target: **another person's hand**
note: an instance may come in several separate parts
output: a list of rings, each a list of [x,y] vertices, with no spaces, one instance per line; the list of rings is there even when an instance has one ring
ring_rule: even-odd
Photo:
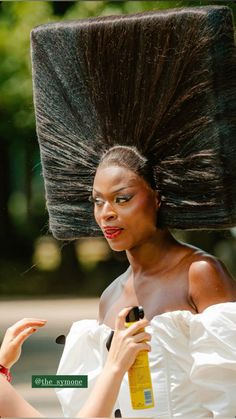
[[[115,368],[120,372],[124,373],[131,367],[134,362],[137,355],[140,351],[151,351],[151,345],[146,342],[151,340],[151,335],[143,330],[149,323],[146,319],[139,320],[132,325],[127,328],[125,325],[125,320],[127,315],[132,307],[124,309],[120,311],[116,320],[115,329],[110,349],[108,355],[106,365]]]
[[[21,347],[25,340],[32,334],[38,330],[36,329],[45,325],[47,320],[32,318],[26,318],[17,322],[7,329],[0,350],[0,364],[9,369],[14,363],[16,363],[20,356],[21,352]]]

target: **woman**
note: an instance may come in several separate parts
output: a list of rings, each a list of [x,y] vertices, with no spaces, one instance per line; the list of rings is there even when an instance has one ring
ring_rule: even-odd
[[[75,416],[94,385],[107,356],[106,342],[114,326],[115,318],[120,309],[127,305],[143,305],[152,333],[152,348],[150,360],[155,402],[154,408],[135,411],[131,406],[127,377],[123,379],[115,408],[125,417],[190,417],[235,416],[235,350],[232,344],[234,324],[231,320],[235,315],[235,284],[230,275],[219,261],[200,250],[175,240],[170,232],[172,228],[189,229],[217,229],[230,228],[236,224],[236,123],[236,58],[232,15],[229,8],[213,6],[186,8],[124,16],[110,16],[49,24],[34,29],[31,36],[35,110],[51,230],[55,237],[63,240],[104,234],[111,248],[116,251],[125,250],[130,264],[128,270],[111,284],[101,297],[99,325],[95,320],[84,320],[74,324],[67,338],[59,369],[59,374],[89,374],[89,389],[82,394],[78,389],[59,389],[58,394],[65,416]],[[96,225],[89,199],[92,192]]]
[[[115,146],[106,153],[99,164],[94,181],[93,188],[94,213],[96,221],[103,232],[111,248],[116,251],[126,251],[127,257],[130,264],[126,281],[114,283],[106,290],[101,299],[101,319],[107,324],[113,325],[117,314],[124,305],[143,305],[146,316],[150,319],[163,312],[178,310],[187,310],[195,314],[200,313],[210,305],[228,301],[234,301],[236,294],[236,284],[221,263],[211,256],[200,250],[176,240],[167,228],[158,228],[158,210],[161,204],[161,198],[157,190],[152,188],[152,172],[147,160],[140,155],[137,150],[122,146]]]
[[[150,345],[146,342],[150,340],[150,335],[142,329],[148,324],[147,319],[143,319],[130,326],[129,328],[125,327],[125,319],[131,308],[131,306],[119,312],[116,320],[115,331],[109,354],[103,370],[98,379],[90,397],[78,413],[78,417],[82,418],[95,417],[109,417],[116,399],[123,376],[133,363],[139,351],[150,351]],[[0,411],[1,417],[44,417],[19,395],[9,383],[10,379],[8,370],[19,358],[21,350],[21,346],[26,339],[40,327],[45,326],[46,320],[34,319],[24,319],[11,326],[6,333],[0,351],[0,369],[4,364],[4,370],[0,370]]]
[[[127,271],[113,282],[103,293],[100,303],[100,324],[91,320],[80,321],[74,324],[68,337],[58,372],[59,374],[74,373],[79,374],[88,373],[90,388],[99,373],[99,364],[106,358],[105,344],[110,332],[114,327],[117,314],[121,308],[127,305],[143,305],[147,318],[151,321],[152,351],[149,355],[152,375],[155,404],[154,408],[135,411],[131,406],[127,377],[123,380],[116,408],[126,417],[137,415],[147,417],[167,417],[178,416],[211,417],[217,415],[231,416],[236,407],[234,399],[236,368],[234,343],[236,326],[231,321],[236,318],[236,284],[221,262],[199,249],[177,241],[167,228],[159,227],[158,211],[161,203],[159,194],[152,186],[152,172],[147,160],[134,148],[123,146],[114,146],[103,156],[97,170],[93,185],[94,216],[110,246],[115,251],[126,251],[130,266]],[[85,395],[75,389],[58,389],[57,393],[62,405],[66,416],[73,416],[76,408],[82,401]]]

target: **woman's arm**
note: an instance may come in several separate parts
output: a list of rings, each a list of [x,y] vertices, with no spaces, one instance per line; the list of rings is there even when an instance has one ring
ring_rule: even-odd
[[[0,350],[0,365],[1,365],[9,369],[19,358],[21,353],[21,348],[24,341],[40,327],[45,326],[46,320],[27,318],[19,321],[7,329]],[[42,415],[23,399],[6,379],[5,375],[0,373],[0,417],[15,417],[22,418],[43,417]]]
[[[128,307],[120,312],[116,321],[116,326],[109,353],[103,370],[96,382],[94,387],[88,399],[76,417],[82,418],[99,417],[110,417],[119,392],[120,386],[125,372],[132,366],[139,351],[143,350],[150,351],[150,345],[145,342],[151,339],[151,335],[142,330],[148,324],[148,320],[140,320],[128,328],[125,328],[125,318],[132,307]]]
[[[2,417],[29,418],[44,417],[36,410],[24,399],[19,394],[7,380],[4,377],[1,373],[0,376],[0,416]]]
[[[148,320],[141,320],[129,327],[125,329],[125,318],[132,307],[121,310],[119,314],[116,323],[116,327],[108,356],[104,367],[92,391],[90,396],[78,414],[79,418],[100,417],[108,417],[110,416],[118,394],[123,376],[133,363],[139,351],[142,350],[150,351],[150,346],[147,342],[152,338],[149,334],[142,330],[148,324]],[[0,363],[5,366],[9,367],[14,364],[19,357],[21,352],[21,346],[25,339],[32,334],[35,328],[42,326],[44,321],[33,319],[23,319],[12,326],[6,332],[0,352]],[[0,416],[20,418],[44,417],[18,394],[16,390],[11,385],[1,373],[0,375]]]

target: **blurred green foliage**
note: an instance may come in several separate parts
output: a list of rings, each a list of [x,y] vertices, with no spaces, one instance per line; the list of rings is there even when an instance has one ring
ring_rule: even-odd
[[[74,243],[68,244],[63,243],[57,244],[60,254],[60,263],[55,265],[55,269],[41,270],[34,261],[39,236],[48,234],[48,218],[45,206],[44,191],[36,133],[33,104],[30,53],[30,30],[40,24],[67,19],[77,19],[100,15],[132,13],[153,9],[163,9],[176,7],[221,4],[230,6],[236,18],[236,4],[232,1],[203,1],[72,1],[68,2],[12,1],[0,2],[0,170],[0,292],[2,296],[17,294],[37,295],[46,293],[55,294],[90,294],[97,295],[119,272],[124,270],[126,262],[122,255],[111,256],[109,260],[93,263],[88,270],[76,254],[76,247]],[[197,245],[223,258],[230,269],[235,275],[234,256],[236,250],[235,237],[235,229],[231,232],[211,233],[178,233],[180,238]],[[59,254],[56,248],[51,253]],[[54,266],[53,263],[47,265]]]

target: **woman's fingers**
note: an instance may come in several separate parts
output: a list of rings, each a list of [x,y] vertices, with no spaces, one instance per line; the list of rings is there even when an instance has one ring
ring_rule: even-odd
[[[139,343],[137,342],[150,341],[151,339],[151,335],[149,333],[145,332],[140,332],[142,333],[139,333],[135,335],[134,336],[134,342],[136,342]]]
[[[32,334],[40,327],[44,326],[46,324],[46,320],[42,319],[30,318],[26,318],[17,322],[7,329],[0,350],[0,364],[4,365],[5,367],[9,368],[18,360],[21,353],[21,347],[25,340]]]
[[[46,320],[38,319],[25,318],[17,322],[8,328],[5,334],[2,344],[2,348],[8,346],[9,350],[12,345],[15,347],[22,344],[25,340],[30,335],[38,329],[36,328],[42,327],[46,324]]]
[[[128,332],[126,332],[130,335],[134,335],[141,331],[147,326],[149,325],[149,321],[148,320],[144,318],[144,319],[139,320],[135,322],[127,328]]]
[[[136,343],[136,346],[135,349],[137,355],[140,351],[146,351],[150,352],[151,351],[151,347],[150,344],[149,344],[145,342],[139,342],[141,343]]]
[[[129,312],[132,308],[133,307],[129,307],[122,309],[118,314],[117,319],[116,317],[115,328],[116,330],[120,330],[125,329],[125,319]]]
[[[132,309],[132,307],[128,307],[123,309],[118,313],[117,319],[116,317],[115,328],[116,330],[120,330],[127,329],[126,324],[125,326],[126,318],[126,317],[131,309]],[[139,320],[130,326],[129,327],[129,334],[135,334],[139,329],[144,328],[149,324],[148,320],[144,318]]]
[[[27,338],[35,332],[38,330],[34,327],[29,327],[20,332],[14,339],[14,345],[17,346],[21,346]]]
[[[11,333],[14,337],[18,335],[21,332],[30,327],[34,328],[37,327],[42,327],[46,324],[47,320],[43,319],[28,318],[24,318],[9,327],[7,331]]]

